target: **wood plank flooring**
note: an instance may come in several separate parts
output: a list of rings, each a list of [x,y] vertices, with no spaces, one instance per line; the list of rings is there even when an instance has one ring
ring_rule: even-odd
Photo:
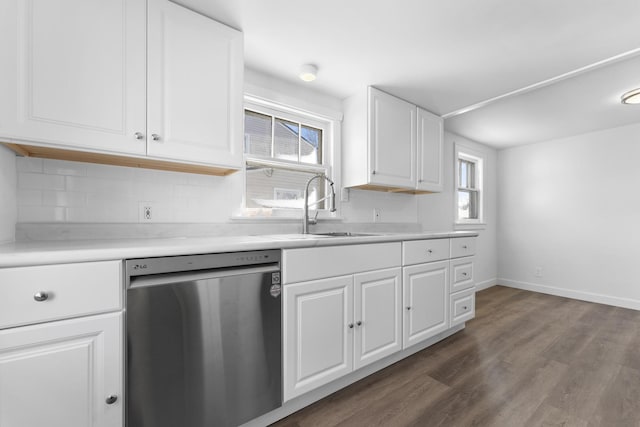
[[[340,426],[567,426],[640,426],[640,312],[503,287],[496,286],[477,293],[476,318],[462,331],[441,342],[364,379],[276,423],[275,427]]]

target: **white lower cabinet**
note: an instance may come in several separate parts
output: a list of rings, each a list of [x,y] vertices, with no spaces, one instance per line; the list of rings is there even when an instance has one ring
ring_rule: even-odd
[[[449,261],[441,261],[410,266],[403,268],[403,294],[404,306],[403,329],[403,348],[407,348],[445,331],[449,326],[449,294],[448,290],[449,272]]]
[[[10,427],[116,427],[123,426],[122,313],[106,314],[0,330],[0,425]]]
[[[381,359],[401,349],[401,319],[400,315],[401,283],[400,267],[391,269],[285,285],[283,293],[284,312],[283,316],[284,374],[284,401],[289,400],[330,382],[345,375],[354,370]]]

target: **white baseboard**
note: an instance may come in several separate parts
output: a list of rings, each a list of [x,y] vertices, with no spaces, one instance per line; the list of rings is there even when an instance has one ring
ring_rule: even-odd
[[[475,286],[476,291],[478,291],[486,289],[496,285],[498,282],[497,278],[493,278],[491,279],[476,283]]]
[[[640,301],[632,299],[616,297],[600,294],[573,290],[552,286],[543,285],[527,282],[498,278],[497,284],[509,287],[531,291],[569,298],[608,305],[637,310],[640,310]]]

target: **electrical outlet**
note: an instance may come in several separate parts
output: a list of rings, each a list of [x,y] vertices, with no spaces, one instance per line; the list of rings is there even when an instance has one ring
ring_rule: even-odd
[[[154,211],[154,207],[152,202],[139,202],[139,222],[153,222],[155,213]]]
[[[341,190],[341,199],[340,197],[341,202],[349,202],[350,192],[349,188],[343,187]]]
[[[373,210],[373,222],[379,222],[380,220],[380,213],[379,209],[375,208]]]
[[[535,268],[535,277],[540,278],[544,277],[543,276],[543,268],[538,266],[538,267]]]

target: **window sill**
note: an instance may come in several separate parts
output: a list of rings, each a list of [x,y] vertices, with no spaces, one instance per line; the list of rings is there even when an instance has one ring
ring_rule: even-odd
[[[230,219],[234,221],[244,221],[251,222],[255,221],[292,222],[300,222],[302,219],[302,210],[298,209],[284,209],[262,208],[246,208],[244,209],[240,209],[232,215]],[[319,212],[317,219],[319,221],[341,221],[342,219],[339,215],[326,212]],[[315,211],[310,209],[309,214],[310,218],[315,217]]]
[[[486,223],[482,222],[480,223],[454,223],[454,229],[457,230],[477,230],[486,229],[487,225]]]

